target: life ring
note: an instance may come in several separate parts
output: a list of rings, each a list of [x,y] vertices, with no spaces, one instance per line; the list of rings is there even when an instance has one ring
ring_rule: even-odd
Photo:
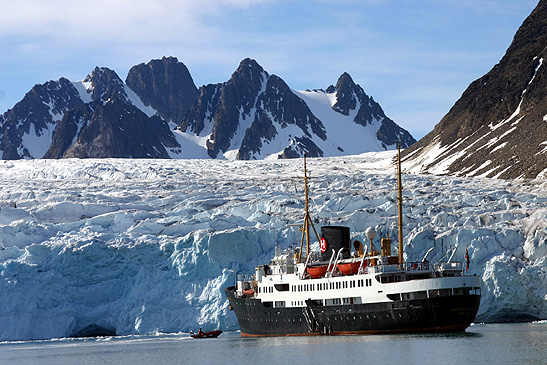
[[[328,245],[327,240],[323,237],[321,237],[319,243],[320,249],[322,253],[326,252],[328,247]]]

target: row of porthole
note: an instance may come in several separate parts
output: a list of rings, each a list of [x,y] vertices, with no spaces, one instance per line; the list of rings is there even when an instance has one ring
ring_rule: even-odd
[[[263,321],[268,322],[278,322],[278,319],[269,319],[267,318]],[[346,320],[351,320],[350,316],[346,316]],[[390,314],[386,314],[386,318],[390,318]],[[363,320],[363,316],[359,316],[359,320]],[[331,321],[331,317],[327,317],[327,321]],[[335,321],[337,320],[337,316],[333,317],[332,317]],[[365,315],[367,319],[370,319],[369,315]],[[377,319],[376,315],[373,315],[373,319]],[[356,316],[353,316],[353,320],[357,320]],[[262,321],[262,318],[259,317],[258,321]],[[292,322],[296,322],[296,318],[295,320],[293,317]],[[341,320],[345,319],[342,317],[340,317],[340,321]],[[403,317],[402,316],[399,312],[399,317]],[[303,318],[299,318],[300,323],[302,319]],[[250,319],[245,318],[243,319],[251,320],[253,319]],[[283,318],[283,322],[286,322],[285,318],[284,320]],[[291,322],[290,318],[287,322]]]

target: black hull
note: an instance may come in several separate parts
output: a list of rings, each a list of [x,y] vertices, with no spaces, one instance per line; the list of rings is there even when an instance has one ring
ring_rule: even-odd
[[[261,300],[249,298],[237,298],[234,294],[234,287],[224,289],[239,322],[242,336],[279,336],[332,334],[337,335],[392,333],[445,332],[462,332],[471,324],[478,310],[480,302],[480,295],[463,295],[411,300],[405,300],[381,303],[327,306],[319,306],[309,303],[308,307],[286,308],[279,308],[263,307]]]

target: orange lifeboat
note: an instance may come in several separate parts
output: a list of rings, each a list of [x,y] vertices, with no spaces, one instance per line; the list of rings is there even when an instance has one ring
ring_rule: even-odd
[[[359,268],[361,264],[361,261],[353,261],[355,262],[345,263],[339,263],[337,264],[338,268],[343,275],[353,275],[358,273]],[[365,260],[363,263],[363,267],[367,267],[367,263]]]
[[[254,293],[254,289],[250,288],[251,289],[246,289],[242,292],[246,295],[253,295]]]
[[[308,272],[311,277],[315,279],[316,278],[324,277],[327,271],[328,265],[323,265],[321,266],[308,266],[307,269]]]

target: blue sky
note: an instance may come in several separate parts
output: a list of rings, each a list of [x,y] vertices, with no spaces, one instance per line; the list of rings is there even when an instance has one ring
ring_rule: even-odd
[[[93,0],[85,1],[63,0],[0,0],[0,114],[12,107],[36,84],[65,77],[72,81],[82,80],[96,66],[110,67],[125,81],[128,70],[134,65],[164,56],[175,56],[187,66],[197,86],[227,81],[244,57],[253,58],[270,73],[282,77],[294,90],[325,88],[334,83],[343,72],[348,72],[357,83],[382,106],[387,115],[418,139],[430,131],[448,111],[470,83],[485,74],[501,59],[520,25],[537,5],[538,0],[310,0],[305,1],[265,0]]]

